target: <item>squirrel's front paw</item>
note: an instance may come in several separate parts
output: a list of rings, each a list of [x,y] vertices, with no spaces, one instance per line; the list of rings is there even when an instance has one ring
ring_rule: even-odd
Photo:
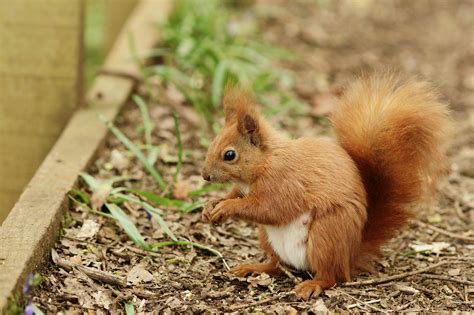
[[[223,201],[218,203],[210,212],[210,222],[217,224],[223,223],[232,215],[233,211],[233,207],[231,207],[231,204],[232,200],[225,200]]]
[[[213,199],[215,200],[208,201],[204,206],[202,212],[202,220],[205,222],[211,222],[211,213],[212,211],[216,206],[218,204],[225,199]]]

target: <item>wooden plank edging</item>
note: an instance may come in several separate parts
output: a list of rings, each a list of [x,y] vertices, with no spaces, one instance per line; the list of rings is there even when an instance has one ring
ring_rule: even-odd
[[[0,229],[0,313],[6,309],[9,297],[23,286],[27,274],[34,271],[44,260],[53,245],[57,235],[63,213],[67,206],[66,194],[76,182],[78,173],[86,168],[93,158],[108,134],[108,129],[97,119],[97,112],[111,120],[115,118],[121,107],[127,102],[136,82],[128,77],[99,75],[87,97],[88,106],[76,111],[60,137],[22,194]],[[172,0],[141,0],[125,24],[115,44],[107,58],[104,67],[109,70],[136,75],[138,70],[130,53],[129,44],[130,34],[135,40],[135,49],[140,54],[146,53],[155,45],[159,38],[156,22],[165,19],[171,10]]]

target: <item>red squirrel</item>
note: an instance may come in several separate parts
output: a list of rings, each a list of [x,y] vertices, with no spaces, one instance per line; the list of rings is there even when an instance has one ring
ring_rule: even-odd
[[[313,273],[314,279],[301,282],[294,291],[301,298],[308,299],[339,282],[349,281],[360,270],[371,270],[371,263],[380,253],[380,246],[394,237],[413,215],[413,206],[434,191],[433,187],[442,173],[445,165],[445,151],[450,123],[448,108],[426,82],[403,80],[392,74],[375,74],[359,78],[348,86],[330,117],[338,140],[305,137],[296,139],[289,139],[277,131],[257,112],[255,100],[241,89],[227,89],[224,98],[225,125],[208,149],[202,173],[203,179],[213,182],[233,182],[234,186],[224,199],[208,201],[203,210],[203,220],[217,224],[231,218],[258,223],[260,245],[270,259],[267,263],[243,264],[232,269],[233,273],[240,276],[256,273],[278,274],[280,263]]]

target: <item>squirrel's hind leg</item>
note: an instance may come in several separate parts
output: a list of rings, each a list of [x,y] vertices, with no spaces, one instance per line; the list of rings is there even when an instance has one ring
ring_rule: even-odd
[[[324,290],[334,285],[338,281],[349,281],[351,276],[353,257],[360,244],[360,239],[361,235],[360,231],[363,221],[360,217],[350,213],[346,214],[345,208],[334,208],[332,215],[323,216],[313,220],[309,229],[308,236],[307,255],[310,267],[310,270],[316,279],[304,281],[295,288],[296,295],[304,299],[309,299],[311,296],[316,297]],[[348,218],[353,220],[352,223]]]
[[[278,268],[279,266],[280,259],[273,249],[268,241],[267,235],[265,229],[261,226],[259,226],[259,239],[260,245],[270,259],[270,261],[266,263],[243,264],[238,266],[231,269],[231,272],[239,276],[244,276],[248,275],[252,273],[266,273],[272,275],[277,275],[281,273],[281,270]]]

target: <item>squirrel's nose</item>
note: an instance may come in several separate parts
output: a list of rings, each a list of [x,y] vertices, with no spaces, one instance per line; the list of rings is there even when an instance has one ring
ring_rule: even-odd
[[[209,181],[211,180],[210,174],[204,169],[202,171],[202,176],[204,180]]]

